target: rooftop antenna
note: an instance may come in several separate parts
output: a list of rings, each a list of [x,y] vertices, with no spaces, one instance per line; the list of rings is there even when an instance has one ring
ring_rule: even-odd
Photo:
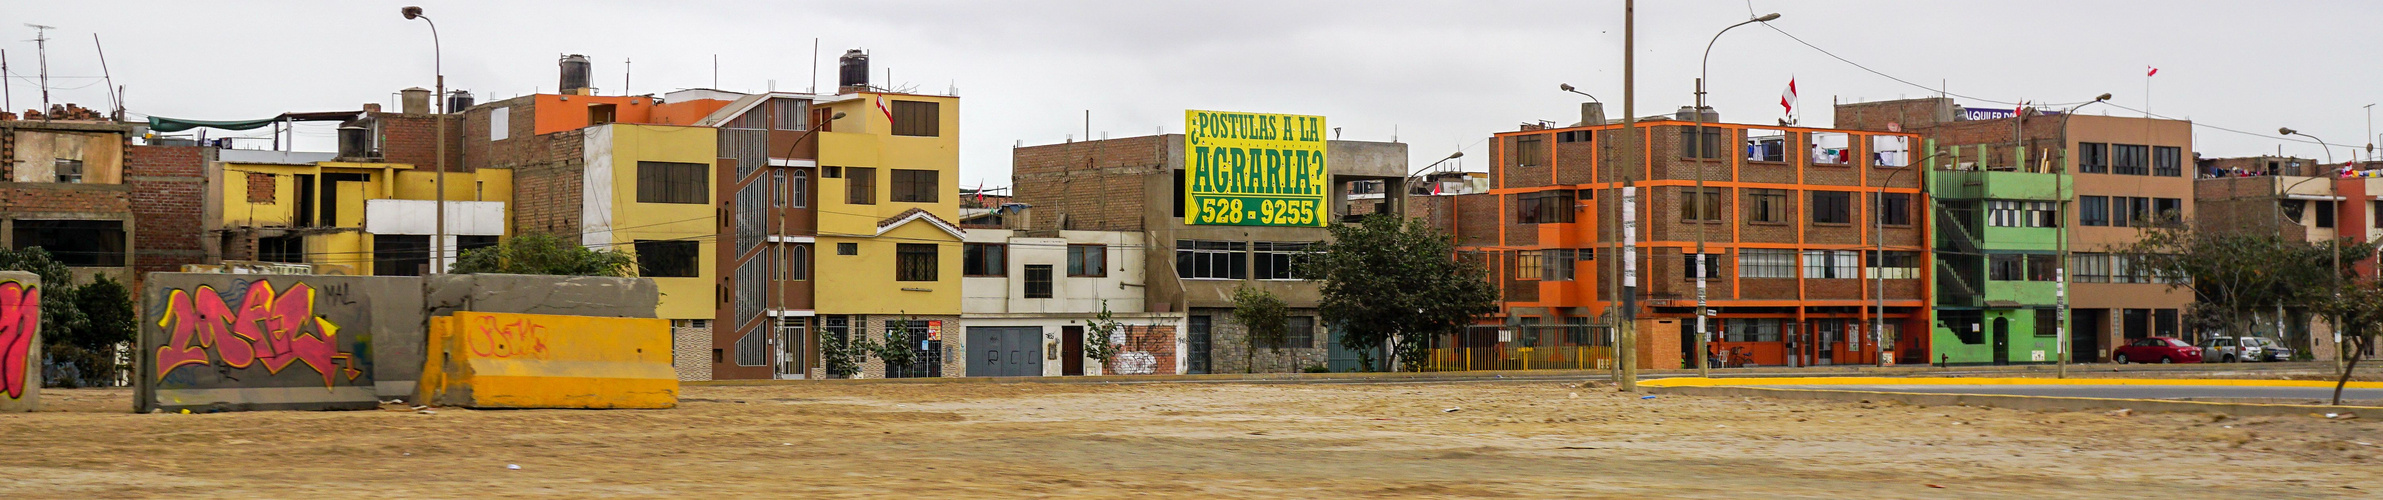
[[[713,54],[712,75],[712,81],[711,88],[715,90],[719,89],[718,78],[718,58],[717,54]]]
[[[819,62],[820,39],[815,36],[814,41],[813,61],[811,67],[813,71],[806,93],[811,94],[816,94],[816,84],[818,80]]]
[[[37,44],[37,56],[39,63],[39,82],[43,103],[41,108],[45,122],[52,118],[49,113],[50,103],[47,66],[46,61],[46,30],[57,28],[49,26],[28,23],[24,25],[37,29],[37,36],[34,40]]]
[[[122,122],[124,110],[118,89],[112,81],[112,74],[108,69],[104,54],[104,49],[100,42],[99,36],[94,32],[94,43],[103,71],[103,77],[109,90],[112,109],[110,119]]]
[[[632,70],[631,66],[634,60],[628,58],[624,58],[624,83],[622,90],[624,96],[631,95],[629,84],[631,80]]]
[[[0,50],[0,112],[6,112],[14,109],[12,91],[11,87],[8,83],[8,72],[5,54],[5,50]]]

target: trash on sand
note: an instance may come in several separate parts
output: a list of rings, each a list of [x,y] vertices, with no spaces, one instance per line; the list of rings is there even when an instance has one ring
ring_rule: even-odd
[[[508,464],[507,469],[512,470],[521,470],[521,466],[514,464]]]
[[[423,409],[416,412],[419,414],[430,415],[437,414],[434,410]]]
[[[2121,408],[2123,409],[2114,410],[2106,413],[2104,415],[2120,417],[2129,417],[2132,413],[2131,409]]]
[[[1441,410],[1445,413],[1459,412],[1462,409],[1458,407],[1451,407]]]
[[[1569,398],[1574,399],[1580,398],[1577,392],[1572,392],[1574,393],[1569,393]]]
[[[1926,484],[1927,487],[1941,489],[1946,487],[1936,484]]]
[[[1639,398],[1640,399],[1645,400],[1649,400],[1654,399],[1657,397],[1654,395],[1647,395]]]

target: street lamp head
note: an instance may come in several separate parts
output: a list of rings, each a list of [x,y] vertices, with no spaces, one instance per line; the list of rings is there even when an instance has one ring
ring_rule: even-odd
[[[1782,16],[1777,13],[1770,13],[1753,19],[1758,22],[1766,22],[1778,19]]]
[[[1559,88],[1562,91],[1570,92],[1575,91],[1575,87],[1570,85],[1567,83],[1560,83]]]
[[[1455,159],[1460,158],[1465,154],[1461,151],[1457,151],[1448,156],[1447,159]]]
[[[2105,101],[2110,100],[2113,96],[2109,93],[2103,93],[2096,97],[2095,101]]]
[[[846,113],[840,111],[833,114],[830,119],[835,120],[842,119],[846,117]]]
[[[418,6],[407,6],[402,8],[401,9],[401,13],[405,19],[411,20],[419,18],[423,13],[423,9]]]
[[[2293,135],[2298,132],[2288,127],[2279,128],[2279,134],[2288,136]]]

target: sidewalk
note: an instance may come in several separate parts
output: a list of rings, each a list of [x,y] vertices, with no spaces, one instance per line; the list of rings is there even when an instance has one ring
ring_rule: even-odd
[[[686,385],[735,386],[817,383],[921,383],[944,384],[973,383],[1005,384],[1016,383],[1090,383],[1113,384],[1155,383],[1398,383],[1611,380],[1611,370],[1499,370],[1491,371],[1325,373],[1283,373],[1167,375],[1115,375],[1059,377],[958,377],[838,380],[726,380],[681,382]],[[1902,366],[1886,367],[1842,365],[1794,368],[1784,367],[1726,368],[1710,370],[1715,378],[1739,377],[1948,376],[1998,375],[2019,377],[2048,376],[2057,372],[2055,365],[1968,366]],[[2280,363],[2130,364],[2078,364],[2068,367],[2072,376],[2118,373],[2199,373],[2229,371],[2311,371],[2328,372],[2333,369],[2329,362],[2292,362]],[[1640,370],[1640,379],[1696,376],[1695,370],[1689,369]]]

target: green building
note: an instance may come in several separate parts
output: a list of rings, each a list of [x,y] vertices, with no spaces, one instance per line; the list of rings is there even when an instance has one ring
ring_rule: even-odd
[[[2057,361],[2058,287],[2065,218],[2062,200],[2073,192],[2072,177],[2060,171],[2065,159],[2029,161],[2026,149],[2005,146],[2006,152],[1979,146],[1937,148],[1935,141],[1929,141],[1928,186],[1933,202],[1936,299],[1932,332],[1932,362],[1959,364],[2049,363]]]

